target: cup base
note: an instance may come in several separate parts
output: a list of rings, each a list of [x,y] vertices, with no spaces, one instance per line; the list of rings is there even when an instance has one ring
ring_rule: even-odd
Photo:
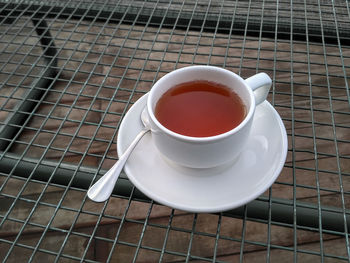
[[[205,170],[207,175],[209,174],[213,174],[220,173],[228,169],[234,165],[238,160],[240,158],[240,154],[231,160],[219,165],[207,167],[201,168],[203,167],[193,167],[180,164],[173,161],[168,158],[158,151],[159,154],[164,161],[171,167],[176,170],[180,172],[186,172],[186,174],[190,174],[196,176],[201,176],[201,170]]]

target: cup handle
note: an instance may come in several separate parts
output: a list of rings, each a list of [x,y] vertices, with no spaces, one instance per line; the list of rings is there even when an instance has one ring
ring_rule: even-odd
[[[269,91],[271,86],[272,82],[271,78],[265,73],[259,73],[250,77],[245,80],[249,87],[253,90],[255,98],[256,104],[257,106],[261,103],[266,100]]]

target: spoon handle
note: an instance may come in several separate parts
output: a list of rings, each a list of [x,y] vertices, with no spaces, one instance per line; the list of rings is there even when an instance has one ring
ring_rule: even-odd
[[[98,202],[103,202],[109,198],[114,188],[116,182],[129,156],[139,141],[150,129],[143,128],[140,132],[135,138],[124,153],[120,157],[118,161],[111,167],[109,171],[98,180],[94,185],[90,187],[87,193],[88,197],[93,201]]]

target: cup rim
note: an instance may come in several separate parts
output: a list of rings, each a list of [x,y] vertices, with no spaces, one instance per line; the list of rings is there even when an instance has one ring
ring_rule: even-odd
[[[168,73],[160,78],[153,86],[150,91],[147,100],[147,108],[148,114],[154,124],[161,130],[165,133],[179,140],[189,142],[195,143],[210,142],[217,141],[228,137],[236,133],[242,129],[249,121],[252,117],[254,113],[255,109],[255,97],[251,88],[247,84],[244,79],[237,74],[233,72],[226,69],[214,66],[204,66],[194,65],[177,69]],[[186,70],[192,70],[190,69],[200,70],[204,70],[213,69],[221,71],[223,73],[232,75],[235,79],[240,81],[247,90],[250,97],[251,103],[244,119],[239,125],[232,129],[226,132],[217,135],[204,137],[198,137],[183,135],[175,132],[167,128],[158,121],[153,111],[151,104],[152,99],[154,95],[154,87],[156,87],[167,80],[168,78],[173,76],[173,75]]]

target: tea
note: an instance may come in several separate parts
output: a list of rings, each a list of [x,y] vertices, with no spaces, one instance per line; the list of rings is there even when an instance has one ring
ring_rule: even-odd
[[[219,83],[198,80],[180,84],[171,88],[161,96],[156,105],[155,112],[155,116],[162,125],[172,131],[183,135],[195,137],[206,137],[218,135],[226,132],[238,126],[243,120],[246,114],[246,110],[244,105],[239,96],[229,88]]]

